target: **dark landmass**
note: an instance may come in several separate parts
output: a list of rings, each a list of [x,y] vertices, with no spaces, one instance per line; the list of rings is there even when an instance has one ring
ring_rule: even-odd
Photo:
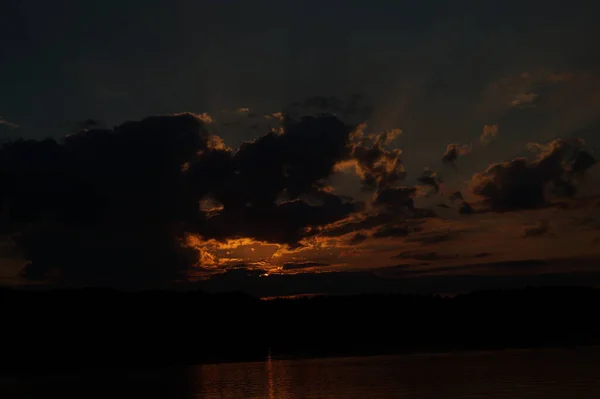
[[[227,361],[264,360],[269,353],[276,358],[465,350],[587,345],[600,344],[600,321],[596,314],[600,301],[600,289],[572,288],[532,288],[516,290],[486,291],[449,297],[408,295],[317,296],[313,298],[261,300],[239,293],[213,295],[200,292],[148,291],[135,293],[104,289],[55,290],[0,290],[0,307],[2,316],[0,372],[4,374],[39,373],[62,370],[77,370],[88,367],[121,367],[162,366]]]
[[[600,258],[554,259],[543,260],[534,259],[494,262],[477,262],[473,264],[434,267],[434,261],[422,261],[418,264],[407,264],[400,261],[398,265],[381,267],[376,269],[355,271],[329,271],[326,266],[317,273],[313,271],[307,272],[297,268],[294,273],[272,273],[267,276],[268,270],[252,269],[242,267],[215,274],[206,280],[190,283],[185,288],[189,290],[195,289],[214,294],[236,291],[244,292],[256,297],[292,296],[307,293],[324,293],[334,295],[387,294],[391,293],[425,295],[462,293],[506,289],[522,289],[528,287],[578,287],[583,286],[600,288],[600,272],[597,267],[600,263]],[[404,256],[428,256],[432,258],[436,256],[427,251],[418,253],[404,253]]]

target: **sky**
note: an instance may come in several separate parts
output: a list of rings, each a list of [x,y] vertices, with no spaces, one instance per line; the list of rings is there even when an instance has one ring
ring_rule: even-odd
[[[5,144],[1,152],[0,284],[8,285],[107,285],[120,287],[195,284],[209,290],[245,289],[260,295],[395,289],[422,292],[450,292],[528,284],[597,284],[600,271],[600,167],[594,164],[600,145],[600,52],[593,38],[600,37],[599,5],[588,1],[465,1],[381,2],[349,0],[339,5],[313,1],[271,1],[109,0],[98,2],[25,0],[2,6],[5,17],[0,30],[0,137]]]

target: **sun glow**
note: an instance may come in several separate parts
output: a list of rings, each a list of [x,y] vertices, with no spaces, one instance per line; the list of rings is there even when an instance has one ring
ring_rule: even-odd
[[[188,234],[185,239],[185,246],[198,250],[198,264],[204,267],[211,267],[220,268],[229,265],[242,263],[244,262],[270,264],[270,260],[276,256],[274,256],[284,245],[277,244],[255,240],[251,238],[243,238],[229,239],[222,241],[212,239],[208,240],[204,240],[200,235]]]

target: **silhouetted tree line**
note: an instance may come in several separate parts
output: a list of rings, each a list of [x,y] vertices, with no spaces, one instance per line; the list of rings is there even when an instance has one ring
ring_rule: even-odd
[[[2,373],[39,372],[86,367],[119,367],[187,364],[218,361],[263,360],[269,352],[273,357],[355,355],[365,354],[528,347],[584,345],[600,343],[600,322],[595,314],[600,302],[600,290],[588,288],[532,288],[521,290],[479,292],[452,297],[397,295],[328,296],[298,299],[261,300],[239,293],[213,295],[200,292],[149,291],[135,293],[104,289],[50,290],[0,290],[2,352],[0,361]]]

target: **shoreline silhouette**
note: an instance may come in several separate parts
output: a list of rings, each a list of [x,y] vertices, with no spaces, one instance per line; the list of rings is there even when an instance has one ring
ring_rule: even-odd
[[[4,319],[2,336],[5,343],[0,368],[1,375],[41,373],[96,368],[175,366],[208,363],[262,360],[270,353],[272,359],[349,356],[551,347],[574,347],[600,344],[600,321],[590,313],[600,302],[600,289],[581,287],[546,287],[509,290],[484,291],[452,296],[385,294],[342,296],[323,296],[262,300],[242,293],[210,294],[199,291],[183,292],[161,291],[128,292],[109,289],[35,290],[0,289],[0,305]]]

